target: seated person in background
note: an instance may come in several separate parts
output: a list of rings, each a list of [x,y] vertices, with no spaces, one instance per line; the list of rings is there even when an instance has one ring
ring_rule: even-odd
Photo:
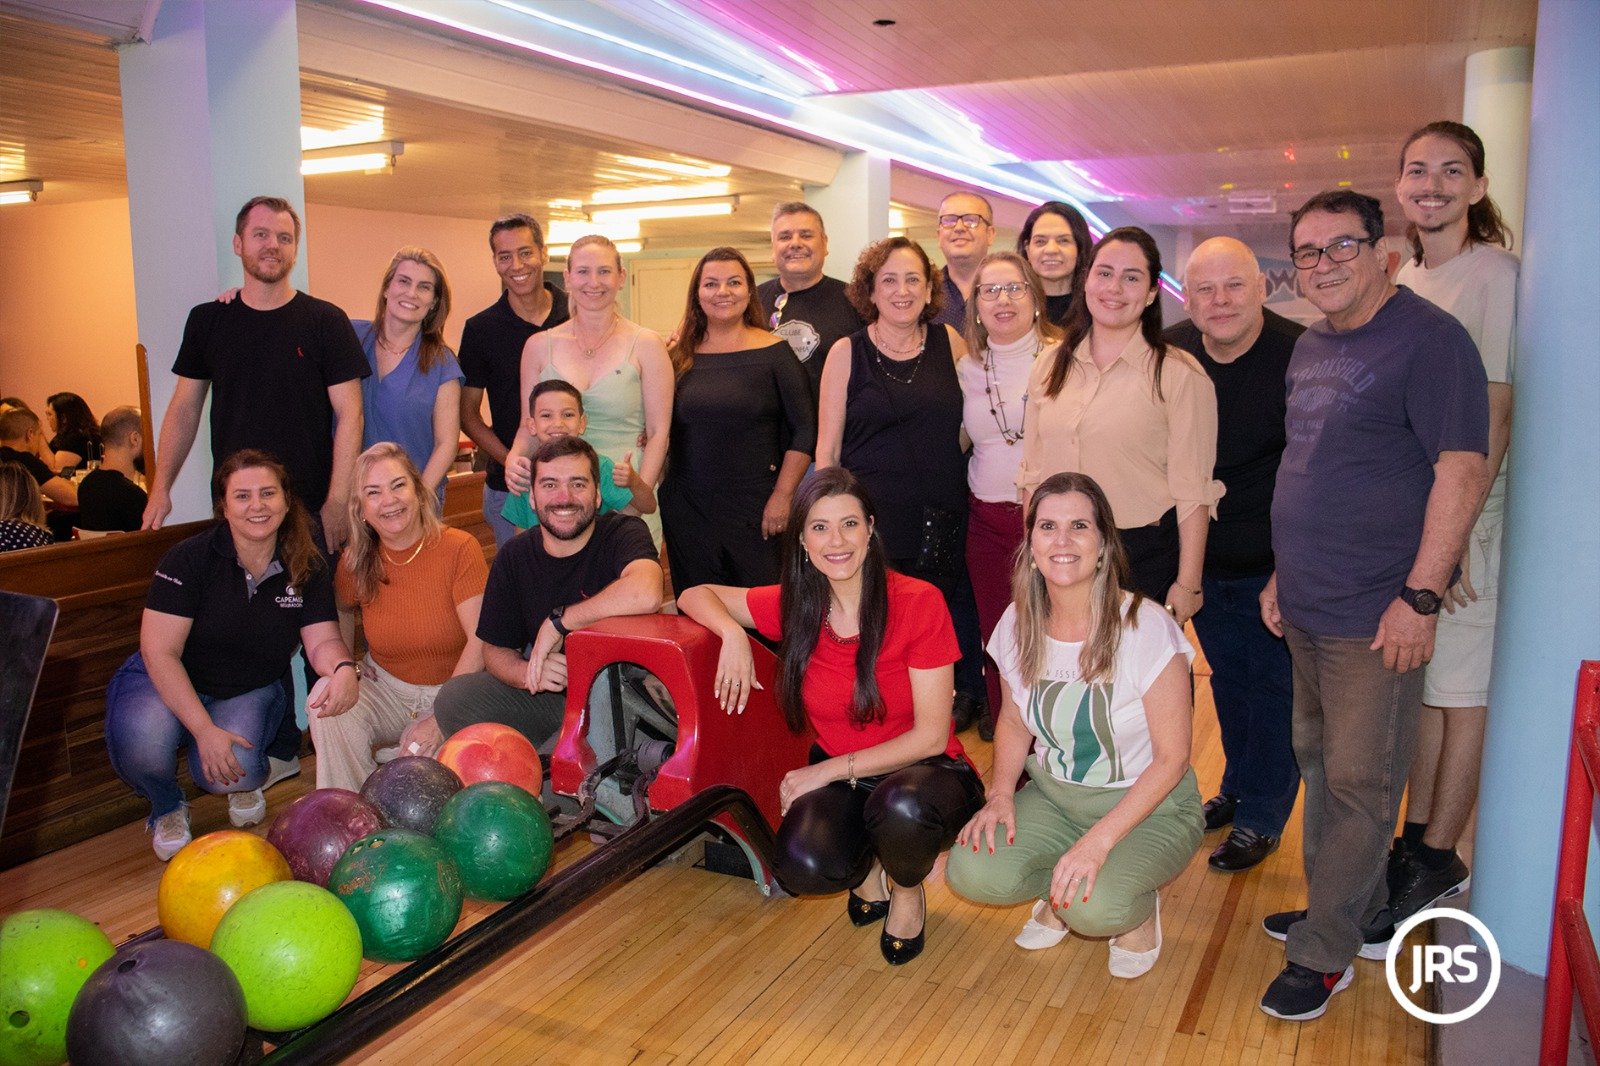
[[[1034,490],[1026,510],[1026,546],[1013,567],[1014,598],[988,644],[1003,681],[989,801],[961,832],[945,873],[952,891],[978,902],[1004,905],[1037,900],[1016,943],[1029,950],[1053,947],[1071,930],[1089,937],[1109,937],[1109,973],[1130,980],[1151,970],[1162,944],[1158,889],[1184,869],[1203,835],[1203,814],[1190,757],[1191,706],[1189,672],[1192,649],[1168,611],[1130,588],[1130,567],[1105,495],[1093,478],[1065,471],[1048,477]],[[1015,786],[1024,769],[1031,781],[1019,790]]]
[[[155,855],[164,862],[190,841],[189,819],[176,774],[176,756],[187,748],[192,779],[208,792],[229,794],[229,820],[240,829],[261,822],[267,810],[262,788],[269,771],[267,748],[290,708],[283,682],[291,656],[303,643],[306,659],[321,677],[307,699],[308,712],[341,713],[358,697],[358,669],[338,631],[330,565],[313,538],[311,518],[293,493],[286,469],[265,452],[247,449],[228,456],[213,477],[214,525],[175,546],[162,557],[151,583],[141,625],[140,648],[120,667],[108,685],[105,734],[111,765],[119,777],[150,803]]]
[[[101,432],[99,424],[85,401],[75,393],[60,392],[47,397],[45,414],[51,435],[47,445],[53,457],[47,463],[53,471],[69,471],[101,458]]]
[[[22,465],[12,462],[0,462],[0,553],[52,544],[53,538],[46,524],[42,500],[35,480]]]
[[[536,383],[530,394],[524,428],[533,438],[535,448],[561,437],[582,436],[588,426],[582,395],[576,387],[564,380],[553,378]],[[618,467],[609,456],[599,456],[599,513],[621,512],[636,515],[656,512],[657,502],[653,488],[639,476],[631,463],[631,451]],[[529,493],[510,492],[500,515],[523,532],[540,523]]]
[[[78,505],[77,488],[71,480],[61,477],[39,457],[44,441],[42,426],[37,415],[24,408],[10,410],[0,416],[0,461],[14,462],[22,466],[32,475],[44,498],[64,508],[76,509]]]
[[[346,643],[353,647],[354,613],[359,607],[367,647],[356,704],[340,714],[328,709],[308,717],[317,756],[317,786],[359,790],[374,768],[373,745],[398,745],[400,755],[432,755],[438,730],[422,724],[432,716],[434,698],[448,678],[483,670],[482,646],[476,635],[487,570],[480,544],[466,531],[444,526],[436,513],[421,473],[399,444],[380,441],[357,457],[348,504],[351,534],[333,579]],[[425,733],[422,743],[411,739]]]
[[[561,724],[565,708],[566,659],[561,647],[567,633],[612,616],[656,614],[664,598],[664,577],[648,527],[637,516],[598,513],[599,460],[594,449],[579,436],[561,436],[538,446],[533,455],[532,495],[539,522],[537,530],[508,541],[495,558],[484,594],[476,633],[483,643],[484,671],[451,678],[438,693],[434,705],[438,736],[428,737],[422,724],[413,739],[420,743],[435,742],[468,725],[489,720],[517,728],[545,754]]]
[[[747,588],[703,584],[680,595],[680,610],[718,634],[723,640],[714,684],[725,711],[742,712],[755,681],[746,627],[780,642],[775,697],[791,728],[798,732],[809,723],[818,735],[808,765],[788,772],[778,788],[782,818],[776,837],[774,873],[787,892],[820,896],[848,890],[847,909],[852,924],[863,928],[884,921],[879,950],[889,965],[905,964],[923,951],[927,906],[922,887],[939,856],[983,803],[983,786],[953,730],[954,665],[960,654],[949,613],[936,586],[890,570],[867,491],[849,471],[837,466],[819,470],[799,487],[787,522],[781,584]]]
[[[139,409],[125,405],[109,412],[100,426],[102,457],[98,468],[88,473],[77,486],[79,503],[78,528],[91,531],[135,531],[140,529],[147,498],[145,491],[138,485],[136,463],[143,451],[142,421]]]

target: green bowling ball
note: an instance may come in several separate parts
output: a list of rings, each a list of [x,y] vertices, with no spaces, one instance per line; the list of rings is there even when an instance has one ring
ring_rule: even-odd
[[[461,876],[442,846],[433,839],[408,829],[386,829],[355,841],[338,860],[330,875],[328,888],[342,900],[359,926],[364,955],[375,962],[411,961],[441,944],[453,930],[463,907]]]
[[[66,1060],[66,1027],[71,1007],[80,990],[97,968],[113,954],[113,945],[99,927],[81,917],[62,910],[39,909],[13,913],[0,924],[0,1063],[4,1066],[53,1066]]]
[[[212,951],[233,970],[243,990],[249,1026],[266,1031],[291,1031],[317,1022],[342,1004],[358,979],[361,961],[361,936],[348,910],[328,890],[306,882],[289,880],[269,883],[246,894],[226,912],[211,942]]]
[[[435,827],[434,836],[457,866],[466,894],[475,899],[497,901],[511,900],[532,888],[550,865],[554,841],[550,820],[538,799],[520,787],[503,782],[495,781],[471,784],[448,800]]]

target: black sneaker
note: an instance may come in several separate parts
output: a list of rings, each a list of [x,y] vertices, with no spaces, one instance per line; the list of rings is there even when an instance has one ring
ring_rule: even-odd
[[[1384,962],[1389,944],[1395,932],[1395,925],[1393,921],[1384,922],[1380,914],[1380,924],[1363,929],[1363,943],[1357,953],[1360,958]],[[1290,927],[1306,917],[1307,912],[1302,909],[1273,913],[1263,919],[1262,926],[1267,935],[1279,941],[1286,941]]]
[[[1308,1021],[1322,1016],[1332,995],[1347,988],[1353,979],[1354,967],[1349,965],[1342,971],[1322,973],[1291,962],[1271,983],[1261,999],[1260,1008],[1270,1016],[1289,1021]]]
[[[1386,866],[1386,879],[1391,899],[1395,898],[1403,877],[1405,867],[1414,849],[1412,843],[1401,837],[1395,837],[1389,853]]]
[[[1226,873],[1240,872],[1255,867],[1279,847],[1279,837],[1261,834],[1246,828],[1234,826],[1225,841],[1211,853],[1208,863],[1211,868]]]
[[[1205,831],[1210,832],[1218,830],[1232,823],[1238,803],[1237,797],[1220,794],[1206,801],[1203,808]]]
[[[1449,863],[1441,869],[1428,868],[1413,852],[1403,861],[1399,878],[1391,882],[1390,907],[1396,922],[1401,922],[1441,901],[1458,895],[1470,887],[1471,878],[1469,869],[1457,854],[1452,853]]]

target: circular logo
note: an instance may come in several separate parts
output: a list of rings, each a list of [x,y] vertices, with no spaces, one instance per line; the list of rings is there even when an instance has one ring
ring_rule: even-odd
[[[1418,1020],[1439,1025],[1446,1025],[1467,1020],[1481,1011],[1493,997],[1501,977],[1501,956],[1496,939],[1486,925],[1474,915],[1455,908],[1432,908],[1413,915],[1398,926],[1388,946],[1385,961],[1385,974],[1391,993],[1402,1008]],[[1419,924],[1434,919],[1452,919],[1465,923],[1480,936],[1489,957],[1489,976],[1483,990],[1473,1002],[1458,1011],[1441,1013],[1429,1011],[1412,1003],[1397,977],[1396,960],[1406,937]],[[1473,958],[1480,950],[1476,944],[1470,942],[1453,948],[1431,944],[1412,946],[1413,992],[1422,981],[1431,979],[1467,983],[1476,982],[1479,969]]]

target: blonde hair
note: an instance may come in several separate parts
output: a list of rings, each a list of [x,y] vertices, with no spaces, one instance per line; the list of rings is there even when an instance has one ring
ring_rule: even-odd
[[[569,271],[572,258],[581,249],[590,246],[599,246],[610,250],[619,271],[622,269],[622,260],[620,251],[612,240],[600,234],[589,234],[581,237],[574,241],[570,247],[567,256],[567,260]]]
[[[373,466],[387,458],[398,462],[411,483],[417,502],[423,542],[427,545],[435,544],[442,535],[443,523],[435,512],[433,494],[427,491],[416,466],[400,446],[391,442],[379,442],[361,453],[356,459],[347,506],[351,536],[343,554],[343,564],[354,577],[356,605],[366,605],[376,597],[379,585],[389,580],[377,532],[365,521],[362,511],[363,486]]]
[[[1063,335],[1061,329],[1045,315],[1046,299],[1041,280],[1025,257],[1009,250],[989,253],[981,262],[975,278],[980,280],[987,266],[998,263],[1010,264],[1017,269],[1033,300],[1035,312],[1032,327],[1037,333],[1041,342],[1046,345],[1059,341]],[[981,353],[989,344],[988,332],[982,323],[979,311],[979,299],[976,280],[971,299],[967,302],[964,327],[964,336],[969,356],[981,359]]]
[[[0,463],[0,520],[16,520],[48,531],[42,498],[35,479],[21,464],[8,461]]]
[[[1012,584],[1016,618],[1019,671],[1024,684],[1032,688],[1040,682],[1046,665],[1051,604],[1044,577],[1033,563],[1031,543],[1041,501],[1053,496],[1076,492],[1088,497],[1094,513],[1095,526],[1103,541],[1090,598],[1089,638],[1083,643],[1079,661],[1080,679],[1086,683],[1114,680],[1114,665],[1124,624],[1135,627],[1142,596],[1134,590],[1124,613],[1123,600],[1130,581],[1130,567],[1107,498],[1093,478],[1077,472],[1061,472],[1046,479],[1033,493],[1026,512],[1025,536],[1014,560]]]

